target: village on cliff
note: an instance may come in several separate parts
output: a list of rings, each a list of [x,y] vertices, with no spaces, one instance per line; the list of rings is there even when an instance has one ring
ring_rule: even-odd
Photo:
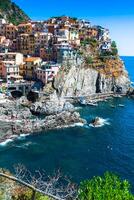
[[[21,83],[31,86],[31,80],[33,85],[35,81],[41,81],[44,86],[53,81],[54,77],[56,76],[60,69],[62,70],[66,64],[76,65],[82,62],[83,56],[82,47],[87,44],[91,44],[93,48],[96,48],[98,54],[102,56],[116,56],[118,53],[115,43],[111,41],[109,34],[109,30],[104,28],[100,26],[92,26],[90,22],[86,20],[77,20],[79,19],[63,16],[59,17],[53,17],[45,21],[29,21],[18,25],[14,25],[8,22],[4,19],[0,19],[0,84],[1,92],[13,91],[13,86],[17,86],[14,84],[18,82],[18,86],[21,86]],[[90,66],[95,61],[96,57],[96,53],[92,49],[88,49],[88,55],[84,58]],[[102,65],[97,63],[96,65]],[[14,87],[17,89],[19,87]]]
[[[16,138],[18,135],[39,132],[43,130],[49,130],[57,128],[62,128],[79,124],[88,124],[85,119],[82,119],[77,109],[72,103],[73,102],[91,106],[97,106],[97,101],[103,101],[109,98],[127,94],[130,87],[130,80],[123,62],[119,57],[116,43],[110,39],[109,30],[99,26],[92,26],[90,22],[86,20],[80,20],[76,18],[62,16],[60,17],[53,17],[44,21],[30,21],[17,25],[10,24],[4,19],[0,19],[0,117],[1,125],[0,130],[1,134],[0,141],[2,142],[8,139]],[[99,118],[93,119],[93,125],[99,125]],[[42,119],[38,118],[38,114],[44,116]],[[22,97],[17,99],[14,97]]]

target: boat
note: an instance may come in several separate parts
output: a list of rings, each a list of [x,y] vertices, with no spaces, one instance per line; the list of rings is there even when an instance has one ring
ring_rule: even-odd
[[[110,105],[111,108],[116,108],[116,106],[114,105]]]
[[[87,103],[87,105],[92,106],[98,106],[98,104],[97,103],[93,103],[89,102],[91,103]]]
[[[126,105],[121,104],[117,105],[120,107],[124,107]]]
[[[118,98],[122,98],[122,96],[118,94],[114,94],[116,95],[113,95],[113,97]]]
[[[87,103],[85,99],[84,98],[80,98],[79,103],[82,105],[87,105]]]

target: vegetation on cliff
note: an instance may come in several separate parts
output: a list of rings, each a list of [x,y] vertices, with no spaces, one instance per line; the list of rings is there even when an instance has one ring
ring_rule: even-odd
[[[99,176],[94,177],[90,180],[86,180],[80,183],[80,186],[76,186],[74,187],[72,183],[68,182],[68,178],[64,179],[64,182],[59,181],[59,174],[58,174],[47,182],[43,182],[43,174],[40,173],[40,177],[39,178],[33,177],[33,181],[29,184],[27,184],[31,187],[26,187],[28,186],[20,183],[22,182],[25,177],[28,182],[29,182],[29,178],[25,176],[23,169],[21,167],[21,170],[17,171],[17,178],[13,177],[19,181],[14,181],[10,179],[13,178],[10,173],[4,170],[0,171],[3,172],[9,178],[5,178],[1,176],[0,177],[0,199],[21,200],[50,200],[54,199],[61,200],[59,199],[82,200],[134,200],[134,196],[131,192],[131,188],[130,183],[126,180],[121,180],[120,177],[112,173],[108,172],[105,173],[103,177]],[[33,189],[33,187],[34,189],[36,184],[36,188],[40,187],[40,185],[42,189],[39,191],[35,189],[35,193]],[[31,177],[31,173],[30,172],[29,177]],[[44,195],[44,193],[46,193],[49,195]],[[66,185],[66,180],[68,184]],[[64,186],[65,183],[66,186]],[[20,177],[21,174],[21,179]]]
[[[25,22],[29,20],[29,18],[15,3],[10,0],[0,0],[0,18],[3,18],[7,20],[7,21],[16,25],[20,23]]]
[[[77,199],[84,200],[106,200],[132,200],[134,199],[134,195],[130,192],[130,185],[128,181],[126,180],[122,181],[118,176],[108,172],[106,172],[103,177],[98,176],[93,178],[93,179],[82,182],[80,186],[79,193],[79,198]]]
[[[85,61],[85,67],[88,68],[93,68],[99,72],[100,73],[106,75],[107,78],[113,77],[117,78],[121,76],[121,75],[125,75],[124,67],[123,63],[119,58],[117,46],[115,41],[112,41],[111,44],[111,51],[100,51],[99,48],[100,44],[101,46],[101,42],[93,38],[87,38],[81,42],[81,46],[79,51],[79,55],[83,57]]]

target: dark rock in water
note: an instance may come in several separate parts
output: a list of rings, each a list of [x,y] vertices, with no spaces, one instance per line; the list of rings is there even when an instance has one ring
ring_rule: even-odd
[[[85,124],[87,122],[81,118],[80,117],[79,113],[75,112],[71,113],[72,112],[67,112],[63,111],[62,113],[56,115],[52,115],[45,118],[44,124],[44,128],[47,129],[53,129],[57,127],[57,128],[61,128],[63,127],[72,125],[76,123],[81,123]]]
[[[134,97],[134,88],[130,88],[127,93],[128,96]]]
[[[91,123],[94,127],[100,125],[100,119],[101,118],[97,117],[91,121]]]

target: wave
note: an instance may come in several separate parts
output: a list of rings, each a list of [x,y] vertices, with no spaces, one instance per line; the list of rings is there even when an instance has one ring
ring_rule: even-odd
[[[5,146],[9,143],[13,142],[13,139],[6,139],[6,140],[0,143],[0,146]]]
[[[84,123],[78,122],[80,123],[76,123],[73,125],[71,126],[83,127],[84,127]]]
[[[18,139],[24,139],[31,134],[20,134],[18,137]]]
[[[19,140],[23,140],[24,139],[31,134],[22,134],[18,136],[16,135],[15,134],[13,138],[13,135],[11,140],[11,138],[7,139],[0,143],[0,146],[6,146],[10,143],[17,139]]]
[[[77,110],[81,110],[83,108],[81,107],[75,107],[76,112]]]
[[[94,126],[91,122],[89,125],[90,127],[97,128],[102,127],[106,125],[110,125],[109,119],[100,118],[99,116],[99,124]]]
[[[28,141],[30,142],[27,142],[23,144],[19,145],[15,145],[16,148],[27,149],[29,149],[27,148],[35,143]]]

